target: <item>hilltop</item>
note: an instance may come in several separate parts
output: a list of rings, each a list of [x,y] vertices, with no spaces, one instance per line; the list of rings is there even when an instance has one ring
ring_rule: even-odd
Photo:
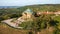
[[[60,34],[60,15],[56,16],[55,14],[58,14],[59,13],[60,14],[60,12],[57,11],[60,11],[60,4],[54,4],[54,5],[53,4],[46,4],[46,5],[29,5],[29,6],[18,7],[18,8],[2,8],[2,9],[0,9],[0,29],[1,31],[0,32],[1,34],[31,34],[31,33],[34,33],[35,34],[35,33],[39,33],[39,34],[55,34],[56,33],[56,34]],[[38,16],[36,17],[36,12]],[[16,29],[16,28],[19,28],[19,29]],[[52,11],[53,13],[51,13]],[[9,27],[10,25],[11,27]],[[49,11],[47,12],[47,11]],[[20,29],[20,28],[22,28]],[[26,9],[27,9],[27,10]],[[40,12],[40,13],[39,13]],[[39,14],[38,14],[39,13]],[[40,13],[41,13],[41,14]],[[50,14],[49,13],[50,13]],[[54,14],[53,14],[54,13]],[[40,15],[39,14],[40,14]],[[13,27],[14,27],[14,28]],[[29,30],[29,31],[28,30]]]

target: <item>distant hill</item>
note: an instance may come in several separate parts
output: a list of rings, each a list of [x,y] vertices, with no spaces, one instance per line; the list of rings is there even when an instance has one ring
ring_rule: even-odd
[[[60,4],[40,4],[36,5],[32,5],[22,6],[0,6],[0,20],[9,19],[10,18],[14,18],[22,16],[22,14],[21,16],[22,12],[29,8],[30,9],[34,12],[40,11],[44,12],[42,11],[50,11],[51,12],[60,11]],[[2,8],[2,9],[1,10],[1,8]]]
[[[46,6],[60,6],[60,4],[35,4],[37,5],[33,5],[21,6],[0,6],[0,8],[15,8],[26,7],[35,7]]]
[[[40,4],[36,5],[30,5],[17,8],[17,9],[26,10],[28,8],[32,9],[34,11],[60,11],[60,4]]]
[[[0,8],[17,8],[21,6],[19,6],[0,6]]]

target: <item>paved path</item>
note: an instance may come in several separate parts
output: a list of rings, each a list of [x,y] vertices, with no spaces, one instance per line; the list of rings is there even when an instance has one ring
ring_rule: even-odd
[[[2,21],[2,22],[7,24],[15,28],[21,28],[23,27],[18,27],[18,24],[11,22],[13,19],[10,19],[6,20]]]

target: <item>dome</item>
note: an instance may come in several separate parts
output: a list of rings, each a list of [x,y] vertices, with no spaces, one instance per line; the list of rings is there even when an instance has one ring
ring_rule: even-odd
[[[26,13],[33,14],[33,11],[31,9],[27,9],[27,10],[23,12]]]

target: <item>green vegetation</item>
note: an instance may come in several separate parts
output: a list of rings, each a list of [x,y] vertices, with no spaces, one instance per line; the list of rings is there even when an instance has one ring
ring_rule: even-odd
[[[45,15],[43,14],[38,17],[34,17],[36,16],[34,14],[32,19],[34,20],[32,21],[22,22],[24,23],[20,24],[18,25],[25,28],[22,29],[17,29],[10,27],[6,24],[2,23],[0,23],[0,34],[40,34],[38,33],[42,34],[60,34],[60,14],[59,16],[51,15]],[[42,11],[42,12],[45,11],[49,11],[53,12],[60,11],[60,5],[58,4],[56,5],[35,5],[27,6],[16,8],[9,8],[3,9],[5,8],[0,9],[0,22],[3,20],[9,19],[13,18],[17,18],[22,16],[22,12],[24,11],[28,8],[32,9],[33,12]],[[56,16],[53,18],[51,17]],[[12,21],[17,20],[15,19]],[[42,32],[43,32],[44,33],[42,33]]]
[[[50,34],[53,34],[54,32],[56,33],[55,31],[56,31],[56,29],[59,30],[57,29],[57,25],[58,25],[57,23],[59,23],[59,21],[52,19],[51,15],[42,15],[38,17],[35,17],[35,19],[33,21],[24,22],[22,24],[20,24],[21,27],[25,27],[23,29],[28,29],[35,32],[35,34],[38,34],[38,32],[43,32],[45,30],[46,32],[44,32],[45,34],[49,34],[49,33],[51,29],[49,28],[52,27],[52,33],[50,33]],[[44,30],[42,31],[42,30]],[[55,28],[56,27],[56,28]],[[47,31],[48,31],[48,32]],[[59,32],[58,32],[59,33]]]
[[[28,8],[32,9],[33,12],[42,11],[52,11],[50,12],[60,11],[60,5],[58,4],[55,5],[49,4],[45,5],[35,5],[27,6],[16,8],[7,8],[3,9],[5,8],[0,9],[0,20],[9,19],[9,18],[13,18],[20,17],[22,12],[26,10]],[[13,17],[13,16],[14,16],[15,17]]]

